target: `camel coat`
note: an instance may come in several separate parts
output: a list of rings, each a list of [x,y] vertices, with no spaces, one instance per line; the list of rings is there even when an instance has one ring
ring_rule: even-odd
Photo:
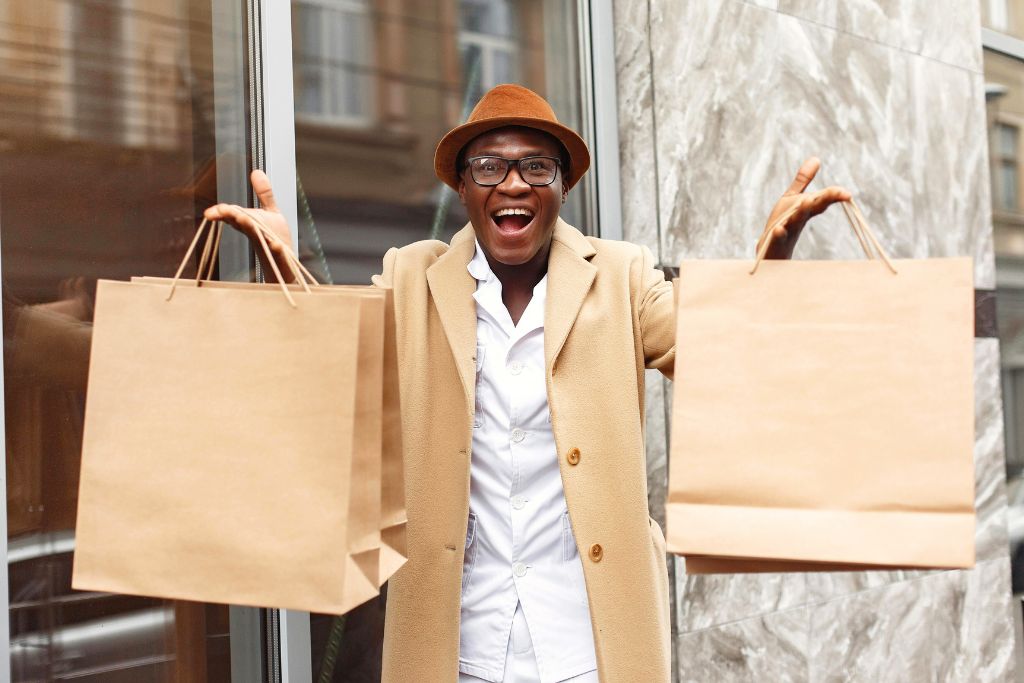
[[[670,610],[665,540],[659,525],[649,518],[643,425],[644,367],[656,368],[670,376],[674,362],[674,311],[672,286],[655,267],[650,251],[632,244],[587,237],[559,219],[550,251],[544,338],[548,400],[568,512],[583,563],[600,679],[604,683],[659,683],[670,679]],[[408,511],[408,562],[389,580],[382,679],[386,683],[453,683],[458,677],[461,580],[468,519],[470,453],[475,402],[476,282],[466,269],[475,249],[473,227],[465,226],[448,244],[428,240],[388,251],[376,284],[395,288]]]

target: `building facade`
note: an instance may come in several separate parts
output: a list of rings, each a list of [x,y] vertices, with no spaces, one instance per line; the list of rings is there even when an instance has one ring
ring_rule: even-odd
[[[1016,366],[1009,315],[1018,287],[1024,319],[1024,276],[1012,277],[1014,258],[1024,263],[1018,136],[1019,58],[981,47],[980,27],[1016,39],[1024,16],[1015,3],[872,2],[609,0],[6,0],[0,3],[0,286],[3,295],[6,566],[2,579],[10,618],[0,629],[0,680],[25,681],[378,681],[385,594],[344,617],[71,591],[75,510],[95,280],[172,273],[204,208],[217,201],[252,203],[245,178],[252,168],[266,168],[309,268],[324,282],[366,283],[387,248],[420,239],[448,237],[467,221],[457,198],[432,175],[433,147],[489,86],[519,81],[549,98],[561,120],[580,130],[594,151],[595,167],[573,192],[562,216],[589,234],[645,244],[669,270],[684,257],[748,257],[772,205],[806,155],[822,157],[824,180],[851,188],[890,254],[901,257],[972,255],[981,312],[999,283],[1000,332],[981,324],[976,345],[978,567],[971,571],[687,577],[682,560],[673,561],[674,672],[678,681],[779,680],[1013,680],[1015,654],[1005,472],[1019,473],[1014,419],[1002,420],[1003,395],[1012,406]],[[652,373],[646,385],[651,516],[664,520],[671,385]],[[796,252],[798,258],[853,258],[856,243],[838,214],[813,221]],[[259,275],[245,241],[228,234],[217,268],[221,279],[249,280]]]

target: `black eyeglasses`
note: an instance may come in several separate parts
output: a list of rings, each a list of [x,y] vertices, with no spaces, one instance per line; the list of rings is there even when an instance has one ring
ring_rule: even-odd
[[[545,156],[532,156],[519,159],[509,159],[493,156],[479,156],[466,159],[466,166],[470,169],[471,177],[480,186],[496,186],[503,182],[513,164],[517,164],[517,169],[520,176],[525,182],[532,186],[547,186],[553,182],[561,165],[561,161],[557,158]]]

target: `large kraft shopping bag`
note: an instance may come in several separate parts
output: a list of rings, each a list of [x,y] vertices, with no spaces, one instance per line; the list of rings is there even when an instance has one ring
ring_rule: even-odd
[[[350,551],[368,574],[377,572],[373,580],[379,588],[406,562],[406,519],[396,327],[393,290],[377,286],[319,285],[301,264],[296,263],[296,275],[308,279],[314,293],[353,296],[367,300],[360,318],[359,371],[357,383],[352,478],[361,493],[350,498]],[[181,281],[179,285],[232,288],[277,288],[271,284],[205,281],[198,277],[193,281]],[[170,283],[173,279],[145,276],[132,278],[138,282]],[[212,268],[204,269],[210,250],[204,248],[198,275],[210,275]],[[215,245],[219,231],[215,230],[210,233]],[[288,287],[297,292],[301,285],[293,284]],[[378,489],[378,500],[368,500]],[[372,519],[372,528],[362,526]],[[372,307],[373,314],[366,313],[366,307]],[[347,325],[349,321],[339,320],[337,324]],[[372,546],[373,555],[366,550]]]
[[[687,573],[874,569],[892,567],[953,568],[973,566],[975,522],[973,460],[973,270],[970,258],[888,259],[854,205],[843,207],[870,259],[857,261],[762,261],[771,230],[756,261],[684,260],[678,284],[677,345],[666,541],[671,552],[685,555]]]
[[[376,586],[349,551],[352,466],[361,303],[358,299],[272,289],[180,287],[159,283],[101,281],[98,290],[86,414],[73,587],[190,600],[342,613],[376,594]]]
[[[369,575],[376,571],[374,582],[380,588],[407,560],[406,532],[407,516],[405,502],[400,400],[393,293],[391,289],[372,286],[331,286],[317,285],[311,291],[320,294],[339,294],[380,301],[383,305],[383,338],[377,331],[381,326],[377,315],[363,315],[360,319],[359,367],[365,369],[358,373],[356,416],[353,433],[354,449],[351,480],[359,485],[361,494],[350,499],[350,552],[358,557],[357,563]],[[243,288],[274,288],[274,284],[202,282],[202,287]],[[169,283],[170,278],[146,277],[132,278],[138,282]],[[378,367],[375,356],[381,361],[381,370],[370,372],[369,367]],[[362,526],[372,519],[377,523],[371,530]],[[371,544],[375,554],[373,558],[366,554]],[[377,495],[376,501],[367,500],[368,495]],[[359,539],[373,539],[369,545]],[[336,324],[351,324],[340,319]]]

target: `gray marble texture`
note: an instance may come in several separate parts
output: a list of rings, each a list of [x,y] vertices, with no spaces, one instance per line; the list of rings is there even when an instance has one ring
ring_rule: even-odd
[[[808,651],[811,668],[808,681],[1009,681],[1013,679],[1013,638],[1009,605],[1003,597],[1009,590],[1009,561],[1004,557],[981,563],[975,570],[934,573],[916,580],[885,586],[826,602],[811,608]]]
[[[668,457],[667,453],[668,441],[665,407],[665,394],[667,382],[659,371],[647,370],[645,374],[645,429],[648,482],[648,496],[650,515],[665,529],[665,510],[668,482]]]
[[[934,3],[916,0],[614,0],[625,238],[649,246],[666,266],[684,258],[750,257],[769,210],[805,157],[821,156],[824,170],[810,189],[838,183],[850,188],[887,251],[894,257],[973,256],[977,288],[994,288],[994,275],[978,3]],[[1003,466],[1003,433],[998,342],[986,339],[975,341],[975,454],[978,566],[972,571],[908,571],[692,577],[676,571],[674,609],[676,676],[680,681],[846,681],[1004,681],[1013,677]],[[668,452],[664,417],[671,410],[671,385],[648,378],[647,400],[649,485],[654,518],[664,501],[664,469]],[[859,248],[840,210],[833,210],[809,223],[796,253],[797,258],[860,258]]]
[[[653,90],[649,33],[649,0],[616,0],[613,6],[615,25],[615,46],[617,81],[617,98],[619,127],[620,177],[622,203],[623,235],[625,240],[647,246],[660,262],[660,241],[657,211],[657,183],[654,129]]]
[[[779,11],[862,39],[979,73],[983,70],[979,36],[969,30],[969,26],[980,26],[980,2],[934,2],[898,0],[778,0]]]
[[[1006,514],[1007,510],[1002,396],[1000,383],[999,344],[998,339],[977,339],[975,343],[975,447],[974,454],[975,466],[977,519],[976,538],[977,561],[982,562],[1007,556],[1009,545]]]
[[[764,681],[776,683],[808,681],[809,662],[808,649],[810,609],[798,608],[747,619],[696,632],[678,635],[675,644],[678,680],[682,683],[720,683]]]

